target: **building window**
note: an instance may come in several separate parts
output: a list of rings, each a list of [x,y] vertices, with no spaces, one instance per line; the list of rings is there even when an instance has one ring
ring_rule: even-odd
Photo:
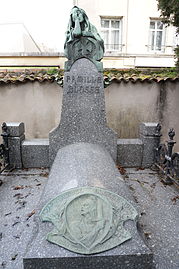
[[[151,51],[158,52],[164,52],[164,29],[165,31],[164,25],[161,21],[157,20],[151,20],[150,23],[150,30],[149,43],[149,47]]]
[[[121,51],[122,46],[121,45],[121,19],[108,19],[102,18],[101,21],[101,34],[104,41],[105,49],[107,51]]]

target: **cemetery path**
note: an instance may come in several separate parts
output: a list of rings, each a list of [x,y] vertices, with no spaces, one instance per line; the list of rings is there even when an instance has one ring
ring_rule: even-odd
[[[156,172],[148,169],[142,170],[130,169],[126,169],[124,176],[125,181],[133,195],[136,202],[140,209],[141,216],[139,224],[145,241],[154,254],[154,261],[156,269],[178,269],[179,267],[179,218],[179,194],[177,189],[173,186],[165,186],[161,183],[160,178]],[[48,169],[26,169],[22,170],[15,170],[9,173],[4,173],[0,175],[2,182],[0,189],[0,268],[4,269],[23,269],[22,259],[26,250],[26,246],[33,227],[33,219],[35,215],[35,209],[40,199],[41,194],[47,181],[48,173]]]

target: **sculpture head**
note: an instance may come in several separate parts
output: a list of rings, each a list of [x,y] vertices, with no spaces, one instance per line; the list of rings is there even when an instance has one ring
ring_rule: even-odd
[[[72,10],[70,16],[71,14],[71,18],[73,22],[77,21],[75,20],[78,19],[80,23],[81,23],[88,18],[84,10],[79,8],[76,6],[74,6]]]
[[[86,196],[88,197],[85,197],[81,203],[81,215],[84,216],[88,214],[93,215],[94,215],[95,212],[96,214],[96,209],[97,203],[96,205],[96,200],[95,198],[91,196]]]

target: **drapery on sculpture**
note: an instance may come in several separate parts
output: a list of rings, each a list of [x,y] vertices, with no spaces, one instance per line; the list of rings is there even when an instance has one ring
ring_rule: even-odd
[[[66,34],[66,38],[64,47],[65,55],[68,59],[69,61],[67,62],[65,67],[66,71],[68,71],[75,60],[76,60],[83,57],[87,58],[93,61],[99,71],[101,71],[102,67],[100,63],[98,62],[103,58],[104,50],[104,43],[102,39],[97,31],[96,27],[90,23],[88,18],[84,10],[75,6],[74,6],[70,14],[70,18]]]

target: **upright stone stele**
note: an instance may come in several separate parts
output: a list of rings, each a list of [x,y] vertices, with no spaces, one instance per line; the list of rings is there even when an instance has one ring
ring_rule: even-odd
[[[65,53],[68,59],[65,66],[64,83],[63,99],[61,116],[61,120],[59,125],[56,129],[52,130],[49,136],[49,159],[51,166],[58,150],[64,146],[78,142],[84,142],[100,144],[108,150],[115,161],[117,156],[117,137],[116,133],[107,127],[105,109],[103,78],[103,70],[102,63],[99,61],[103,58],[104,46],[103,41],[97,32],[96,28],[90,23],[85,12],[81,9],[74,7],[72,10],[68,27],[65,45]]]

